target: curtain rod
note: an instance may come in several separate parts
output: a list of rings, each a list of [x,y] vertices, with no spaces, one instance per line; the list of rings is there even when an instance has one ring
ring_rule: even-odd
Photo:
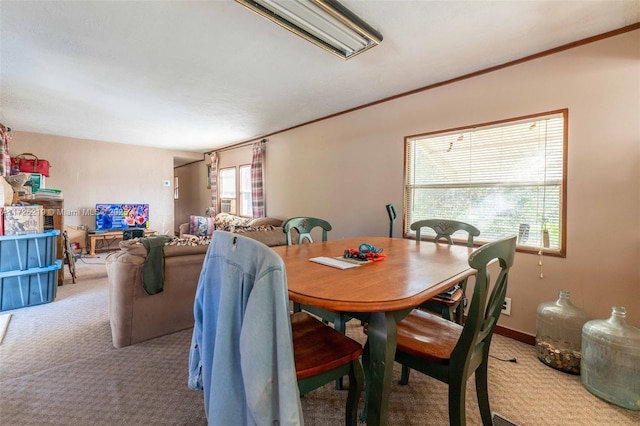
[[[210,155],[215,152],[221,152],[235,149],[253,145],[256,142],[244,142],[222,148],[213,150],[208,152],[205,152],[205,155]],[[260,139],[260,143],[264,144],[269,140],[265,138],[261,140]]]

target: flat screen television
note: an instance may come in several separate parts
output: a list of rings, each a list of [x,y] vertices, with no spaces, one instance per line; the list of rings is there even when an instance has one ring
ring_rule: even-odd
[[[149,228],[149,204],[136,204],[128,203],[126,204],[96,204],[96,230],[104,230],[102,231],[136,228]]]

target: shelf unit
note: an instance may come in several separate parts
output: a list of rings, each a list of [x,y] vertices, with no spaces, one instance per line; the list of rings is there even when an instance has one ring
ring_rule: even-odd
[[[62,234],[64,226],[64,199],[57,199],[39,198],[35,198],[20,200],[29,203],[42,205],[44,210],[44,230],[55,230],[59,231],[56,241],[57,252],[56,259],[60,260],[64,266],[63,254],[64,256],[63,245],[63,238]],[[64,277],[64,267],[59,269],[58,278],[58,285],[63,285]]]

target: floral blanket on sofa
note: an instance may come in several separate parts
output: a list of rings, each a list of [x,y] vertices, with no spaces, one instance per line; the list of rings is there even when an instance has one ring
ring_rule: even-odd
[[[242,217],[232,214],[224,213],[220,213],[215,216],[198,216],[192,215],[189,222],[180,225],[179,235],[182,237],[212,237],[214,230],[220,230],[238,233],[249,232],[262,234],[266,232],[276,230],[282,226],[283,220],[271,217],[249,218]],[[274,244],[278,243],[277,238],[268,244]],[[271,240],[271,236],[267,239]]]
[[[252,231],[266,231],[275,229],[275,227],[271,225],[254,226],[250,224],[255,220],[252,218],[245,218],[230,214],[224,213],[219,213],[214,220],[216,230],[220,230],[238,233]]]

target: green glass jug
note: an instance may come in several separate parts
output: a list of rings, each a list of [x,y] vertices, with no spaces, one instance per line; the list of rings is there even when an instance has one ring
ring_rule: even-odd
[[[581,350],[581,339],[582,327],[590,318],[583,310],[573,305],[570,299],[570,291],[560,290],[558,300],[540,304],[537,309],[536,324],[537,331],[536,336],[536,352],[539,359],[547,365],[556,369],[573,374],[580,374]]]
[[[613,306],[610,318],[606,320],[595,320],[587,322],[583,327],[582,338],[582,355],[581,380],[586,389],[595,395],[611,403],[630,410],[640,411],[640,329],[626,324],[626,308]]]

